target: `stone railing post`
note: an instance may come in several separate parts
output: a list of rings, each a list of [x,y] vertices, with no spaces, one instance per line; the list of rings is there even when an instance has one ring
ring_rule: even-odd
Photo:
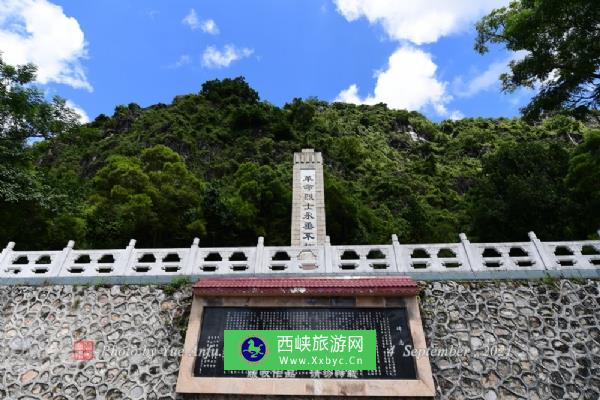
[[[129,272],[128,267],[130,263],[132,255],[135,249],[136,239],[131,239],[128,245],[117,262],[115,269],[115,275],[128,275]]]
[[[330,236],[326,235],[324,245],[324,269],[326,273],[333,273],[334,271],[334,256],[330,241]]]
[[[396,266],[395,270],[398,272],[407,273],[409,270],[408,266],[403,262],[402,253],[402,249],[400,245],[398,237],[396,234],[392,234],[391,239],[392,239],[392,243],[394,254],[394,262]]]
[[[15,244],[15,242],[9,242],[6,247],[7,248],[4,248],[0,254],[0,276],[4,270],[9,267],[9,266],[4,264],[9,264],[10,259],[10,255],[12,252],[14,248]]]
[[[54,264],[55,266],[54,270],[56,271],[54,276],[59,277],[61,274],[63,269],[67,265],[67,261],[71,252],[73,249],[75,243],[73,240],[69,240],[66,247],[62,251],[57,258]]]
[[[256,274],[262,272],[267,272],[263,270],[264,237],[260,236],[258,240],[255,253],[254,268],[253,273]]]
[[[533,231],[529,231],[528,235],[539,257],[543,264],[545,270],[555,270],[556,266],[553,261],[553,260],[547,253],[545,247],[541,241],[537,237]]]
[[[466,256],[466,260],[470,270],[474,272],[477,264],[477,260],[474,255],[471,243],[468,239],[465,233],[460,233],[459,236],[462,245]]]
[[[183,271],[181,272],[185,275],[193,275],[194,264],[197,254],[199,247],[200,239],[195,237],[188,253],[186,263]]]

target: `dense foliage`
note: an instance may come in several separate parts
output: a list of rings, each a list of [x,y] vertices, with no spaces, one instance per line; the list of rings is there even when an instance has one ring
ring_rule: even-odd
[[[0,222],[0,240],[5,241],[9,238],[22,239],[31,243],[37,235],[46,238],[48,234],[47,226],[63,202],[60,191],[55,191],[46,181],[44,173],[35,167],[31,151],[27,147],[27,141],[38,138],[49,138],[69,131],[77,126],[77,118],[73,111],[66,106],[66,101],[56,96],[51,102],[47,102],[42,91],[29,84],[35,79],[36,67],[30,64],[16,67],[6,64],[0,59]]]
[[[397,233],[402,242],[456,241],[458,233],[465,230],[472,240],[527,240],[527,230],[534,230],[543,240],[591,237],[599,226],[600,178],[600,132],[562,115],[532,127],[519,119],[469,119],[433,123],[418,113],[389,109],[383,104],[369,106],[296,99],[281,108],[260,100],[258,95],[242,78],[207,81],[199,93],[177,96],[170,105],[158,104],[144,109],[135,104],[116,107],[113,116],[100,115],[92,123],[61,130],[45,140],[26,147],[25,137],[2,131],[2,141],[12,138],[22,152],[18,159],[2,161],[2,169],[16,168],[34,182],[12,190],[2,177],[0,241],[16,240],[21,248],[63,247],[68,239],[75,239],[80,247],[124,247],[129,238],[137,238],[140,246],[188,246],[195,235],[200,237],[203,245],[253,245],[261,234],[269,244],[288,244],[290,234],[292,153],[308,146],[324,153],[325,163],[327,228],[333,243],[388,243],[391,233]],[[41,195],[23,198],[5,193],[24,193],[32,184]],[[70,120],[56,113],[56,123]]]
[[[475,46],[478,51],[485,54],[488,44],[503,43],[508,49],[522,53],[516,59],[510,62],[510,71],[502,76],[503,88],[509,92],[521,87],[537,88],[538,92],[523,110],[524,118],[536,120],[548,115],[566,111],[579,117],[587,117],[591,114],[597,118],[600,105],[600,3],[596,0],[513,0],[509,5],[494,10],[477,24],[478,35]]]

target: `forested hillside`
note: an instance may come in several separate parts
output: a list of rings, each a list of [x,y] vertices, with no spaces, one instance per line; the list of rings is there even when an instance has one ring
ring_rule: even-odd
[[[242,78],[206,82],[199,93],[178,96],[170,103],[143,108],[135,104],[116,107],[113,116],[100,115],[93,122],[80,126],[75,125],[24,149],[18,157],[3,156],[0,174],[4,186],[0,193],[0,242],[16,241],[18,248],[60,248],[73,238],[79,247],[124,247],[130,238],[136,238],[139,246],[189,246],[193,237],[200,236],[202,245],[254,245],[258,236],[263,235],[267,244],[289,244],[292,153],[309,146],[323,153],[325,164],[327,229],[333,243],[386,243],[395,232],[402,242],[458,241],[458,232],[466,232],[473,241],[527,240],[527,232],[533,230],[544,240],[592,237],[600,226],[600,131],[566,116],[556,116],[532,126],[519,119],[467,119],[434,123],[417,112],[390,110],[384,104],[368,106],[295,99],[281,108],[264,101]]]

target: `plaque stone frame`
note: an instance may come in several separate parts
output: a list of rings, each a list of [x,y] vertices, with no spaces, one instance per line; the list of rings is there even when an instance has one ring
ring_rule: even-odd
[[[192,306],[177,383],[176,392],[184,394],[288,395],[366,396],[433,397],[435,392],[430,362],[427,354],[414,356],[417,379],[345,379],[210,377],[196,377],[193,372],[202,322],[203,309],[208,306],[231,307],[302,307],[307,308],[330,307],[337,301],[351,302],[354,307],[369,308],[405,307],[414,349],[426,349],[426,343],[417,298],[418,289],[413,279],[393,277],[359,278],[285,278],[207,279],[201,280],[195,285]]]

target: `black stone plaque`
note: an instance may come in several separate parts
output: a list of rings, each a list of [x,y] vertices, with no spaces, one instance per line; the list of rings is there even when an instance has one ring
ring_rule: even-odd
[[[410,355],[405,355],[405,347],[412,344],[412,340],[405,308],[339,308],[295,307],[278,308],[264,307],[204,307],[202,322],[198,344],[198,351],[194,367],[194,377],[259,377],[282,378],[397,379],[417,379],[414,358]],[[377,330],[377,369],[373,371],[225,371],[223,359],[224,330],[323,330],[332,329]]]

